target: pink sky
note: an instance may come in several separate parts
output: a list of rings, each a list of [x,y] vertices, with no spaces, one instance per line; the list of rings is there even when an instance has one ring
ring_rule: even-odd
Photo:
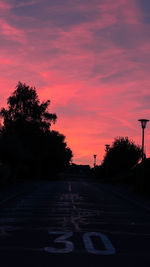
[[[36,87],[41,100],[51,99],[51,112],[55,112],[59,116],[56,125],[51,127],[65,134],[68,145],[72,150],[74,155],[73,162],[81,164],[93,164],[93,155],[97,153],[97,163],[100,164],[103,159],[106,143],[111,144],[116,136],[127,136],[141,145],[141,127],[137,119],[142,118],[150,119],[150,15],[150,1],[144,0],[40,0],[0,0],[0,106],[5,105],[7,98],[13,91],[18,81],[24,82]],[[145,138],[147,156],[150,156],[150,122],[147,126]]]

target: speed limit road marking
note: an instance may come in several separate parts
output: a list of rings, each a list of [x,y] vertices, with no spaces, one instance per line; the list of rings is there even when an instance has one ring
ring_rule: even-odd
[[[116,252],[115,248],[107,236],[101,233],[93,232],[86,232],[88,233],[84,233],[82,237],[83,242],[86,252],[97,255],[114,255]],[[74,243],[67,239],[73,237],[73,232],[61,232],[55,231],[57,232],[48,232],[49,235],[58,235],[58,237],[54,239],[53,244],[54,242],[54,246],[50,247],[45,247],[44,250],[45,251],[49,253],[57,253],[64,254],[74,252],[75,248]],[[100,241],[100,243],[102,243],[105,249],[96,249],[93,243],[92,238],[94,237],[98,237]],[[62,248],[56,248],[56,245],[61,245],[60,244],[65,246]]]

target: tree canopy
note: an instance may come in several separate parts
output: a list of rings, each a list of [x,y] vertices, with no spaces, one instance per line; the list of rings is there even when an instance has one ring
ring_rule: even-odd
[[[8,131],[10,126],[14,125],[15,122],[22,122],[20,121],[32,122],[38,125],[43,131],[48,130],[51,125],[51,123],[55,123],[57,118],[56,114],[53,114],[48,112],[48,108],[50,104],[50,100],[45,101],[41,103],[40,102],[35,88],[27,86],[25,83],[23,85],[20,81],[16,87],[16,89],[8,99],[7,101],[8,109],[2,108],[0,112],[0,116],[3,117],[4,121],[4,129]]]
[[[56,131],[50,131],[51,124],[56,122],[57,117],[55,113],[50,113],[48,109],[50,104],[50,100],[44,101],[41,104],[37,94],[36,89],[20,82],[17,85],[15,90],[7,101],[7,108],[2,108],[0,111],[0,115],[3,120],[3,126],[1,127],[0,146],[0,160],[3,162],[9,163],[15,171],[23,174],[23,172],[33,176],[37,175],[40,176],[44,175],[48,176],[58,171],[69,163],[72,157],[72,152],[65,142],[65,136]]]
[[[132,141],[127,138],[129,137],[118,137],[117,139],[116,137],[112,145],[108,151],[106,153],[102,165],[107,169],[107,173],[110,174],[115,174],[119,172],[129,170],[135,165],[138,163],[142,155],[141,148]]]

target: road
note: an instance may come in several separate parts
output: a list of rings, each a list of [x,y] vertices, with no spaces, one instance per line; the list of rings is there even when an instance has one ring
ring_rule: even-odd
[[[64,267],[85,266],[89,267],[112,266],[118,267],[131,266],[142,267],[150,266],[150,208],[136,201],[129,197],[124,197],[121,192],[115,190],[107,184],[101,184],[84,179],[75,181],[69,179],[65,181],[39,182],[35,182],[35,186],[29,190],[0,202],[0,267],[6,267],[13,266],[18,267],[31,266],[42,267],[53,266],[66,266]]]

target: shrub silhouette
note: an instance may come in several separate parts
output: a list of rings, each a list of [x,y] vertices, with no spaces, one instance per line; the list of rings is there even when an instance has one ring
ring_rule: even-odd
[[[146,159],[135,167],[134,169],[134,173],[136,180],[135,187],[136,191],[140,192],[141,193],[145,193],[149,194],[150,192],[150,178],[149,180],[150,174],[150,158],[148,158]]]
[[[132,141],[127,138],[129,137],[118,137],[117,139],[116,137],[112,145],[108,151],[107,151],[105,156],[103,162],[102,166],[105,167],[106,173],[109,175],[115,175],[115,174],[120,172],[129,171],[132,167],[138,163],[141,157],[142,153],[141,148]]]
[[[38,177],[49,177],[56,173],[70,162],[72,157],[72,151],[67,146],[64,135],[61,134],[55,131],[51,131],[50,128],[51,124],[56,122],[57,117],[56,114],[49,113],[48,108],[50,104],[50,100],[40,103],[38,96],[36,92],[36,88],[30,87],[19,82],[14,92],[8,99],[7,104],[8,108],[1,108],[0,115],[3,119],[3,125],[0,132],[0,160],[5,163],[9,163],[15,175],[19,176]]]

